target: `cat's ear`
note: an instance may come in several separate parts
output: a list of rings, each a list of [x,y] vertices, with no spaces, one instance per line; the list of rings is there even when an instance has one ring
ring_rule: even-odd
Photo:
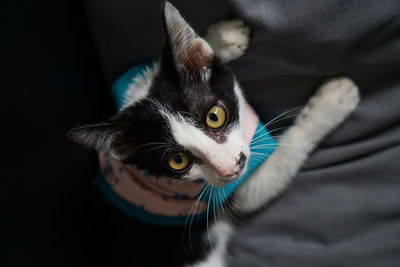
[[[117,145],[120,141],[123,136],[125,131],[120,124],[114,122],[110,120],[111,121],[91,125],[81,126],[76,127],[69,131],[68,136],[69,138],[78,143],[97,150],[98,151],[109,153],[117,159],[121,159],[120,152]]]
[[[183,70],[191,74],[201,69],[210,67],[213,59],[213,51],[209,44],[194,31],[181,15],[177,9],[173,5],[167,1],[164,1],[162,8],[163,20],[168,44],[172,52],[176,66],[178,71]]]

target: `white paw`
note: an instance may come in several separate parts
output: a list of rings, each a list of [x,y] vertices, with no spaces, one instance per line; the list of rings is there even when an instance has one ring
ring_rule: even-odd
[[[357,86],[350,78],[346,77],[338,77],[329,80],[322,85],[317,91],[315,95],[312,97],[302,112],[301,117],[307,117],[311,112],[315,111],[317,116],[321,116],[326,115],[333,118],[342,119],[352,112],[356,107],[360,101],[360,97],[359,90]]]
[[[320,87],[317,92],[316,97],[321,99],[321,101],[325,102],[331,105],[336,108],[339,108],[345,111],[353,111],[359,102],[360,98],[359,90],[357,86],[350,78],[346,77],[337,77],[329,80]]]
[[[243,55],[249,44],[250,28],[245,25],[244,21],[239,19],[229,20],[230,21],[223,20],[211,25],[208,29],[206,37],[205,37],[207,41],[213,49],[216,56],[221,60],[225,62],[236,59]]]

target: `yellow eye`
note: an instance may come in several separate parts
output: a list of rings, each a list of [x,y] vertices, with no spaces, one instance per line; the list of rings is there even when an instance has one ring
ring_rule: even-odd
[[[170,168],[175,171],[181,171],[188,167],[190,163],[190,159],[188,154],[185,152],[172,152],[168,154],[167,163]]]
[[[220,105],[215,105],[208,111],[206,119],[206,124],[211,128],[216,129],[220,128],[225,124],[226,120],[226,113],[223,107],[219,106]]]

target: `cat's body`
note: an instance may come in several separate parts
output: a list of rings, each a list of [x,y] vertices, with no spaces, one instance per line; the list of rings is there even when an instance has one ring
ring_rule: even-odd
[[[124,162],[136,164],[139,168],[149,170],[156,175],[165,175],[180,179],[192,181],[200,177],[205,179],[209,184],[218,186],[223,185],[238,178],[246,171],[250,150],[243,136],[245,99],[235,77],[224,63],[241,56],[248,45],[249,31],[240,20],[223,22],[213,25],[204,39],[198,36],[170,3],[166,2],[163,9],[164,24],[168,41],[160,62],[153,70],[146,73],[146,78],[128,91],[124,108],[114,117],[105,123],[79,128],[72,132],[75,140],[110,154],[115,158]],[[276,150],[232,196],[236,204],[236,212],[250,213],[260,208],[284,189],[295,175],[314,147],[326,135],[344,120],[355,108],[359,100],[358,90],[352,81],[346,78],[338,78],[325,83],[310,100],[292,125],[283,135]],[[230,236],[233,232],[233,223],[227,218],[219,218],[210,230],[210,238],[213,242],[213,250],[192,266],[207,267],[225,266],[225,251]],[[203,248],[196,227],[190,234],[197,233],[190,240],[192,249],[180,252],[186,255],[199,255],[197,248]],[[146,144],[159,144],[163,145],[151,147],[151,154]],[[182,228],[164,231],[180,231],[184,235]],[[162,238],[153,242],[169,242]],[[144,228],[154,228],[135,222]],[[167,263],[163,266],[180,266]],[[190,260],[190,256],[182,258]]]

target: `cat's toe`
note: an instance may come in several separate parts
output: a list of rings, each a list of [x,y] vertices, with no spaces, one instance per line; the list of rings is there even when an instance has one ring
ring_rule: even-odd
[[[236,59],[243,55],[248,47],[249,43],[250,35],[250,28],[245,24],[243,20],[239,19],[232,20],[224,20],[216,23],[212,25],[208,28],[206,39],[214,50],[215,55],[225,62]]]
[[[349,112],[355,109],[360,100],[360,96],[358,86],[354,82],[354,81],[347,77],[338,77],[329,80],[322,85],[318,90],[316,96],[320,102],[331,106],[335,108],[336,110],[339,109],[343,110],[343,112]]]
[[[320,86],[316,93],[309,101],[297,119],[298,124],[302,124],[318,120],[324,121],[326,125],[332,125],[333,128],[345,119],[357,106],[360,100],[359,90],[356,84],[348,77],[336,77],[328,80]]]

